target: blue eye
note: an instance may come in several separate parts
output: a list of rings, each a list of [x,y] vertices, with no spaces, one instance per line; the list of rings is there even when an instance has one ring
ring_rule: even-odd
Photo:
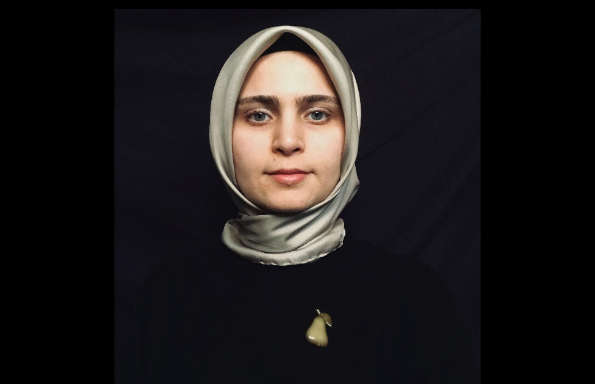
[[[321,111],[314,111],[309,114],[312,120],[316,121],[320,121],[326,118],[327,118],[327,114],[325,112]]]
[[[256,122],[265,122],[268,116],[266,113],[262,112],[255,112],[249,115],[249,120]]]

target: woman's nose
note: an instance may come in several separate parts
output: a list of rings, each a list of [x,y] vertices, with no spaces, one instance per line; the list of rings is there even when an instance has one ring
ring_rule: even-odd
[[[273,141],[273,151],[281,153],[287,156],[297,152],[302,152],[304,149],[303,133],[299,123],[294,120],[284,120],[279,122],[275,130]]]

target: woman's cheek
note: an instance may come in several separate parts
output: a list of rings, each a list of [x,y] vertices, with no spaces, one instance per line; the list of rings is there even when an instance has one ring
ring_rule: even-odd
[[[344,143],[344,136],[341,130],[338,130],[333,131],[326,137],[321,149],[324,153],[327,161],[325,163],[329,165],[329,168],[334,168],[340,166],[342,155]]]
[[[263,158],[266,156],[266,151],[268,147],[266,139],[255,133],[239,129],[233,136],[233,147],[234,161],[238,163],[237,167],[241,168],[251,173],[255,172],[260,173],[264,171],[263,167],[265,162]]]

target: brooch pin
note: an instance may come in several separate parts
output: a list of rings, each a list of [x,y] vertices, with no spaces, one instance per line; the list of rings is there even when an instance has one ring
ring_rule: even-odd
[[[332,323],[331,316],[327,313],[321,313],[319,309],[316,309],[317,315],[314,319],[312,323],[306,332],[306,339],[311,343],[317,346],[322,347],[326,347],[328,344],[328,337],[326,331],[326,326],[332,327]]]

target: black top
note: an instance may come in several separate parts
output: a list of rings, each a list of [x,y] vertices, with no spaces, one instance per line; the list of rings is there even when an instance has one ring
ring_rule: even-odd
[[[282,267],[256,264],[235,254],[222,244],[206,245],[192,257],[181,258],[164,267],[148,281],[141,295],[143,303],[140,307],[140,362],[139,383],[379,383],[479,383],[478,372],[472,360],[470,332],[462,327],[450,295],[437,274],[411,256],[391,254],[368,243],[347,237],[343,246],[329,255],[308,264]],[[327,329],[328,347],[317,347],[306,340],[305,333],[316,315],[316,308],[331,315],[333,326]]]

